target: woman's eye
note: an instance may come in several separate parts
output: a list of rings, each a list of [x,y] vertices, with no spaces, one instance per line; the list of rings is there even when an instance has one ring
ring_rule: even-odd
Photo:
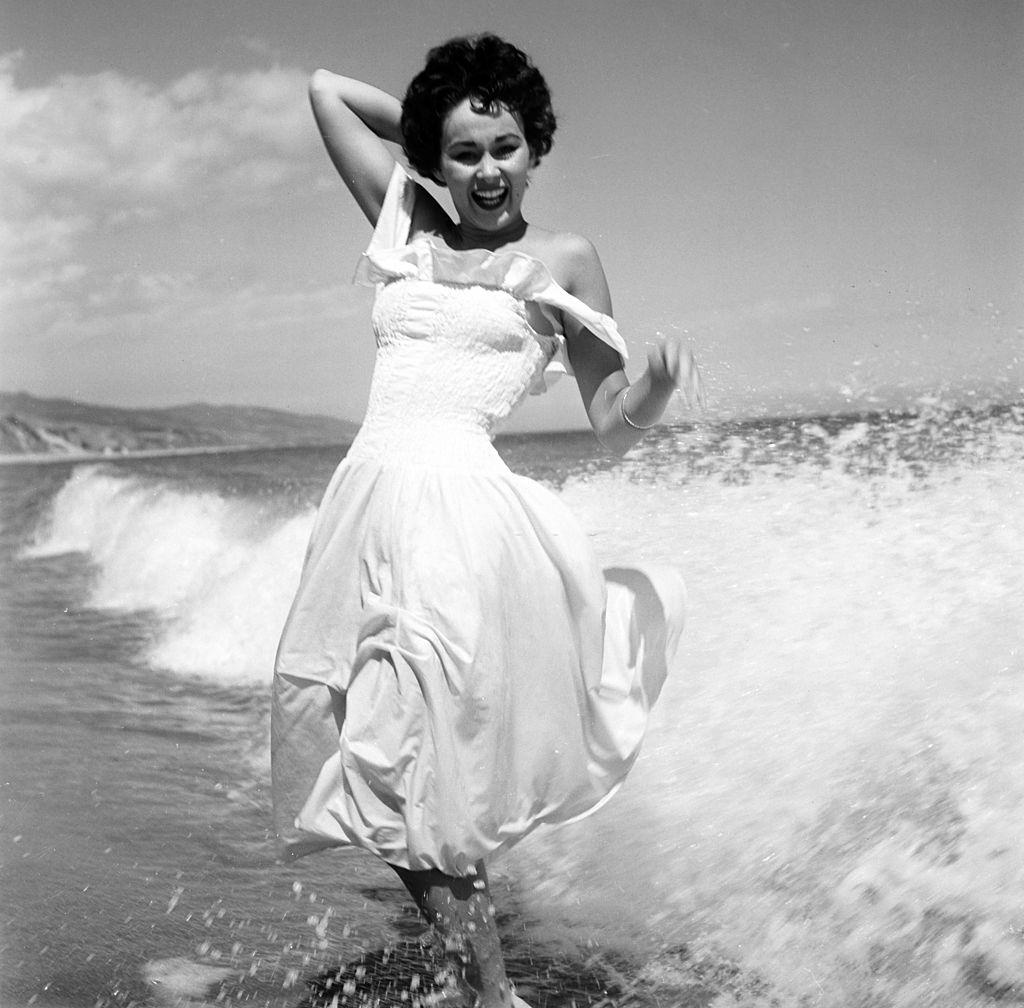
[[[517,146],[510,146],[501,148],[497,151],[495,156],[500,159],[507,159],[515,154],[518,149]]]

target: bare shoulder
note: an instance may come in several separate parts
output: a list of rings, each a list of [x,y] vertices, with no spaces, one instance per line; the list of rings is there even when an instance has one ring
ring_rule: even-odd
[[[583,236],[572,232],[552,230],[531,226],[530,235],[534,255],[546,264],[556,282],[570,293],[580,296],[579,289],[589,289],[597,277],[604,284],[604,273],[597,250],[591,241]]]
[[[570,274],[577,269],[598,260],[597,251],[591,242],[584,237],[572,232],[558,231],[531,225],[529,235],[530,252],[545,262],[553,274],[565,270]]]
[[[607,314],[611,314],[611,303],[607,283],[598,252],[590,240],[576,233],[531,228],[531,238],[537,251],[532,253],[544,261],[556,282],[565,290],[596,310]]]

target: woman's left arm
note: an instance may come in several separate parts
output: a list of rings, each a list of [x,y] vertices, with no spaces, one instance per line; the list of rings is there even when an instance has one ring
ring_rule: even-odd
[[[682,388],[691,404],[703,406],[703,394],[699,371],[692,354],[679,337],[659,337],[649,349],[647,370],[632,385],[626,377],[619,354],[578,322],[567,317],[565,321],[569,357],[592,428],[603,447],[621,454],[638,441],[647,429],[657,424],[676,388]],[[569,278],[566,289],[593,309],[611,316],[611,299],[603,269],[596,251],[589,241],[573,236],[567,271]]]

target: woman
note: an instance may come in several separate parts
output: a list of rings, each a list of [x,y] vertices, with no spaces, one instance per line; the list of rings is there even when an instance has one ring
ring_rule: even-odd
[[[623,452],[657,421],[680,381],[699,397],[699,379],[692,358],[673,340],[656,343],[643,376],[630,386],[601,263],[588,240],[527,223],[521,208],[533,171],[550,148],[555,122],[545,81],[521,51],[492,35],[458,39],[434,49],[402,102],[369,85],[319,69],[311,79],[311,102],[328,154],[375,231],[356,278],[378,287],[372,320],[379,348],[368,409],[361,431],[332,479],[315,524],[298,593],[283,635],[276,666],[273,741],[275,811],[280,834],[293,856],[327,846],[356,843],[392,865],[430,922],[459,947],[468,983],[485,1008],[518,1003],[506,979],[483,862],[541,824],[565,822],[593,811],[616,789],[634,761],[681,625],[683,589],[676,571],[600,570],[585,535],[549,491],[508,471],[489,442],[493,427],[558,369],[574,372],[592,427],[605,447]],[[402,144],[412,168],[450,191],[456,221],[400,167],[382,141]]]

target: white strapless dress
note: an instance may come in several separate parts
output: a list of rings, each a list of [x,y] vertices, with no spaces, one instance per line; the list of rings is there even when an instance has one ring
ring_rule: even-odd
[[[540,390],[552,372],[565,369],[562,335],[545,336],[531,327],[526,304],[536,304],[557,327],[557,312],[570,314],[625,356],[615,323],[561,289],[540,261],[518,252],[452,251],[423,236],[407,241],[416,185],[398,166],[357,279],[378,285],[372,320],[378,348],[368,411],[361,430],[328,486],[316,519],[298,591],[283,633],[276,662],[272,730],[273,788],[277,831],[293,856],[324,847],[355,843],[400,867],[469,874],[475,862],[512,845],[539,825],[565,822],[593,811],[616,790],[634,762],[682,629],[685,591],[675,568],[601,569],[586,535],[552,492],[509,471],[490,443],[493,430],[530,391]]]

